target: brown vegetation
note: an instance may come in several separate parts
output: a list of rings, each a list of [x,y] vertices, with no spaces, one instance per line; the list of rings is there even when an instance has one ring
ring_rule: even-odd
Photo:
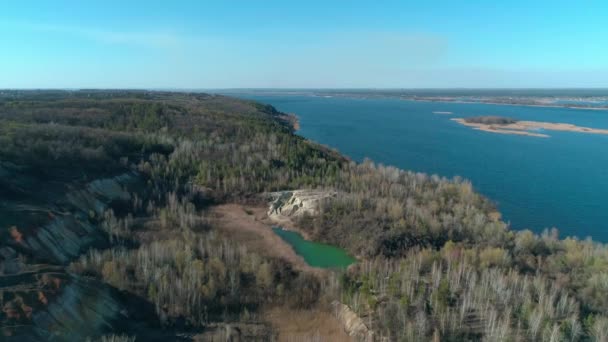
[[[569,238],[559,239],[555,230],[539,234],[512,231],[500,220],[492,203],[474,191],[469,181],[414,173],[368,161],[358,164],[293,134],[293,128],[274,108],[250,102],[202,94],[127,92],[19,93],[0,102],[0,191],[6,201],[0,204],[0,245],[3,277],[36,290],[27,292],[12,288],[2,292],[3,308],[0,318],[3,333],[15,333],[14,326],[38,324],[28,317],[51,306],[65,287],[51,279],[31,279],[40,263],[72,263],[68,270],[80,275],[78,279],[98,279],[124,295],[152,306],[151,313],[165,332],[180,328],[198,331],[241,324],[255,329],[283,319],[267,312],[311,312],[337,299],[357,311],[378,339],[399,340],[605,340],[608,335],[608,248],[604,245]],[[348,271],[313,273],[286,249],[273,250],[279,242],[257,218],[262,192],[295,189],[318,189],[339,194],[321,201],[313,215],[301,215],[296,224],[312,238],[339,245],[364,259]],[[106,180],[126,174],[137,178],[136,187]],[[297,331],[320,321],[310,316]],[[109,332],[93,331],[95,338]],[[18,227],[18,235],[8,227]]]
[[[292,310],[284,308],[275,308],[265,313],[266,320],[270,322],[277,333],[277,340],[281,342],[298,341],[315,341],[349,342],[354,340],[344,332],[344,328],[338,320],[330,313],[325,310]]]
[[[272,231],[269,223],[265,222],[267,207],[260,207],[245,206],[234,204],[217,205],[211,208],[210,214],[215,217],[216,227],[236,242],[247,247],[251,251],[258,253],[267,257],[283,259],[292,265],[298,270],[320,274],[322,270],[311,267],[304,261],[302,257],[296,254],[292,247]]]

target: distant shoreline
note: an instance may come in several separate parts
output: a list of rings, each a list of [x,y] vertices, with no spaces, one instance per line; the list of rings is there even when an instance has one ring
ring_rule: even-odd
[[[608,107],[595,107],[575,106],[555,105],[545,104],[547,105],[539,104],[511,103],[508,103],[477,101],[446,100],[421,99],[405,98],[401,98],[401,100],[409,101],[422,102],[428,102],[449,103],[472,104],[483,104],[496,105],[519,106],[530,107],[553,108],[559,108],[570,109],[585,110],[608,111]]]
[[[574,95],[546,96],[522,95],[515,96],[514,102],[497,102],[497,100],[511,97],[499,95],[493,96],[480,96],[481,100],[461,100],[457,97],[453,95],[447,95],[443,96],[435,95],[424,96],[395,93],[389,93],[359,92],[346,90],[342,92],[323,92],[322,90],[310,89],[292,89],[284,90],[274,89],[258,90],[246,89],[241,91],[226,92],[222,92],[222,94],[233,96],[244,93],[254,95],[260,95],[264,94],[268,95],[279,96],[287,94],[291,95],[311,97],[332,98],[377,99],[393,99],[405,101],[424,102],[475,104],[501,105],[514,106],[550,108],[559,108],[583,110],[608,111],[608,88],[605,93],[593,97],[599,99],[600,106],[591,106],[571,104],[567,104],[544,103],[537,99],[548,99],[575,100],[580,97]],[[516,102],[528,100],[530,102]],[[465,98],[470,96],[463,95]]]

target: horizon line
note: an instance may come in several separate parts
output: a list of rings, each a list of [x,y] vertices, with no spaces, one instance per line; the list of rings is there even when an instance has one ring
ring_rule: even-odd
[[[391,87],[281,87],[277,88],[267,87],[218,87],[220,88],[207,87],[196,88],[186,87],[182,88],[178,87],[129,87],[122,88],[118,87],[28,87],[0,88],[0,91],[107,91],[111,90],[130,91],[216,91],[265,90],[303,90],[307,91],[318,90],[415,90],[608,90],[608,86],[603,87],[486,87]]]

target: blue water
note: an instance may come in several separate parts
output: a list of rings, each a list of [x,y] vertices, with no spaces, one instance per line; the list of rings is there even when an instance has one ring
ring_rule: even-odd
[[[301,125],[300,135],[323,144],[333,147],[357,161],[367,157],[376,161],[406,169],[449,177],[460,176],[471,180],[475,188],[497,204],[505,219],[515,229],[530,229],[539,233],[545,228],[558,227],[562,236],[591,237],[595,240],[608,242],[608,136],[565,132],[545,131],[552,137],[547,139],[523,136],[505,135],[476,131],[453,122],[449,118],[485,115],[496,115],[535,121],[562,122],[591,127],[608,129],[608,111],[479,104],[414,102],[395,99],[370,99],[339,97],[319,97],[295,95],[262,95],[242,94],[241,96],[273,105],[281,111],[298,114]],[[432,114],[436,111],[450,111],[453,115]]]
[[[299,233],[276,227],[272,230],[285,241],[292,246],[296,253],[302,257],[309,266],[324,268],[346,268],[357,261],[352,257],[344,250],[340,248],[326,244],[305,240]]]

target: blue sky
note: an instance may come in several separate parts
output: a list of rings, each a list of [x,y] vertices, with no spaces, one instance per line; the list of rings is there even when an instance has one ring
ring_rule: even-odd
[[[3,2],[0,11],[0,88],[245,88],[254,87],[277,88],[358,88],[541,87],[608,87],[608,1],[519,0],[515,1],[329,1],[253,1],[218,0],[214,1],[23,1]]]

